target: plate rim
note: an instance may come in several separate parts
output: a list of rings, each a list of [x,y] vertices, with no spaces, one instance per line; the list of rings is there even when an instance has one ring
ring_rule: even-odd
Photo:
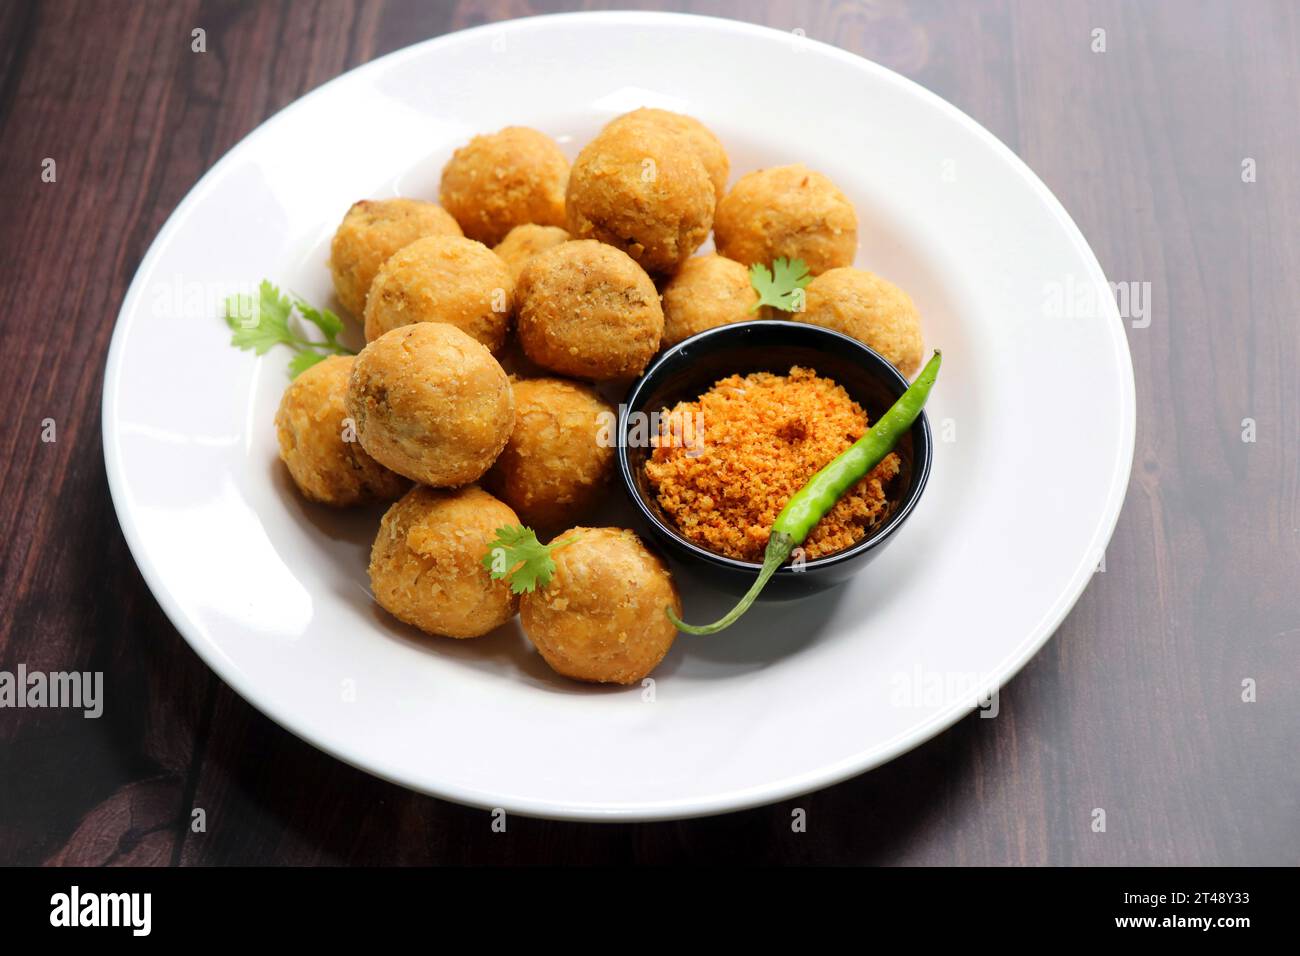
[[[125,340],[143,290],[142,279],[192,208],[204,198],[232,158],[282,116],[355,74],[380,70],[439,45],[463,41],[467,36],[546,27],[561,21],[599,22],[629,27],[654,24],[720,30],[756,36],[790,38],[786,30],[722,17],[658,11],[576,11],[497,21],[424,39],[347,70],[284,105],[231,146],[193,185],[169,215],[138,264],[119,308],[106,358],[101,403],[101,437],[111,501],[130,554],[151,593],[168,620],[203,663],[247,703],[288,732],[330,756],[371,775],[416,792],[483,809],[501,808],[524,817],[591,822],[628,822],[685,819],[716,815],[766,805],[835,785],[884,764],[929,741],[977,708],[973,701],[955,701],[926,722],[871,748],[811,771],[753,787],[723,791],[704,799],[667,800],[611,806],[560,804],[544,799],[487,800],[483,793],[455,784],[439,787],[421,785],[364,762],[364,756],[346,753],[271,700],[257,699],[239,669],[230,663],[216,644],[190,628],[187,616],[151,561],[130,508],[115,409]],[[1128,491],[1136,442],[1136,381],[1127,337],[1113,298],[1101,297],[1100,322],[1108,331],[1119,374],[1120,444],[1102,515],[1091,542],[1062,593],[1012,653],[987,673],[1003,687],[1046,645],[1092,581],[1095,565],[1114,533]],[[989,146],[1044,204],[1077,251],[1092,283],[1107,284],[1103,268],[1084,235],[1057,197],[1014,151],[968,114],[919,83],[865,57],[808,36],[799,40],[819,54],[848,63],[927,102]]]

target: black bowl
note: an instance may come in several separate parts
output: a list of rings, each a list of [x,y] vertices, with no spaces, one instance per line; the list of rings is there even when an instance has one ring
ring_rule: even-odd
[[[815,325],[790,321],[763,320],[726,325],[697,334],[664,352],[635,384],[620,410],[618,456],[621,479],[646,532],[678,558],[691,564],[718,586],[737,594],[749,588],[761,565],[714,553],[684,538],[660,508],[643,468],[652,448],[628,446],[631,416],[662,411],[681,401],[694,401],[723,377],[760,371],[787,374],[793,365],[805,366],[839,383],[866,411],[874,423],[908,387],[908,381],[883,357],[855,339]],[[821,590],[854,574],[881,553],[916,506],[932,468],[932,437],[927,417],[923,412],[895,450],[902,461],[901,471],[888,487],[888,506],[883,518],[862,540],[839,552],[806,562],[799,569],[786,565],[778,570],[762,595],[768,598],[791,598]]]

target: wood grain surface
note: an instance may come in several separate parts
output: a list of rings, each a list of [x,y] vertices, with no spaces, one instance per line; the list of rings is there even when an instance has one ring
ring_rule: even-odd
[[[1079,223],[1112,281],[1150,283],[1149,325],[1130,329],[1140,417],[1132,483],[1105,565],[1055,638],[1003,692],[997,720],[969,719],[890,765],[798,800],[722,817],[677,823],[596,826],[516,819],[499,835],[487,814],[414,794],[329,759],[262,717],[205,668],[160,612],[128,554],[109,498],[99,432],[104,356],[126,286],[164,220],[203,172],[264,118],[339,73],[399,47],[464,26],[580,5],[527,2],[98,2],[0,3],[0,409],[0,670],[103,670],[110,707],[98,721],[64,710],[0,710],[0,864],[701,862],[943,864],[1300,864],[1300,597],[1297,350],[1300,345],[1300,5],[1290,2],[677,3],[663,6],[799,29],[910,76],[976,118],[1029,163]],[[190,52],[193,28],[207,30],[208,53]],[[807,811],[807,832],[791,832],[793,807]],[[57,160],[57,183],[41,181],[43,159]],[[206,811],[207,832],[190,832],[194,807]],[[1106,810],[1106,833],[1092,832],[1093,809]],[[1093,52],[1093,30],[1106,30],[1106,52]],[[57,441],[42,441],[43,420],[54,419]],[[1243,419],[1255,421],[1256,441],[1242,441]],[[1255,681],[1257,701],[1242,702],[1244,680]],[[1242,181],[1244,160],[1254,159],[1255,182]]]

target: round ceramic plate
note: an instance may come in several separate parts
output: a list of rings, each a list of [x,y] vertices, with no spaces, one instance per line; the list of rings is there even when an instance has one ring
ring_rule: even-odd
[[[1124,332],[1097,261],[1071,219],[1041,182],[1003,144],[951,105],[885,68],[805,38],[725,20],[621,12],[524,19],[448,35],[389,55],[328,83],[269,120],[225,156],[182,201],[146,255],[125,299],[109,353],[104,394],[104,445],[113,499],[135,560],[169,618],[202,658],[243,697],[294,733],[338,758],[403,785],[463,803],[540,816],[601,820],[688,817],[762,804],[835,783],[890,759],[942,731],[1013,675],[1047,640],[1089,582],[1122,506],[1134,444],[1134,385]],[[353,200],[398,195],[435,198],[442,163],[473,134],[526,123],[555,136],[571,156],[611,117],[645,104],[699,116],[729,148],[734,177],[761,166],[802,162],[831,176],[856,204],[862,224],[857,264],[895,281],[915,298],[928,344],[945,349],[944,373],[928,407],[936,437],[932,478],[918,509],[886,554],[845,586],[799,602],[766,605],[725,634],[680,639],[646,686],[607,688],[571,683],[551,674],[513,623],[475,642],[428,639],[379,612],[367,592],[366,559],[381,511],[336,512],[303,503],[278,462],[272,420],[287,379],[283,349],[260,358],[230,348],[220,301],[265,276],[317,303],[332,302],[326,260],[331,233]],[[727,602],[677,570],[689,619],[712,619]]]

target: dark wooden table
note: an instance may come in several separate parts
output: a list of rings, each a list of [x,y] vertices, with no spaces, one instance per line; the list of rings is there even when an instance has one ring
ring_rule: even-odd
[[[62,710],[0,710],[0,863],[146,864],[712,861],[965,864],[1247,864],[1300,862],[1300,537],[1297,348],[1300,343],[1300,5],[1292,2],[994,3],[685,3],[666,6],[766,23],[843,46],[918,80],[982,122],[1034,168],[1077,220],[1113,281],[1151,283],[1150,325],[1129,330],[1140,403],[1137,451],[1127,503],[1101,572],[1052,642],[1003,692],[997,720],[969,719],[890,765],[804,799],[808,832],[791,833],[789,804],[682,823],[599,826],[515,819],[506,836],[492,833],[488,814],[413,794],[334,761],[267,721],[208,671],[164,618],[129,557],[108,496],[99,434],[104,355],[125,288],[160,225],[201,174],[261,120],[346,69],[429,36],[496,19],[571,8],[567,3],[282,3],[118,2],[0,3],[0,404],[7,422],[0,437],[0,670],[103,670],[110,707],[98,721]],[[208,54],[190,52],[193,28],[207,30]],[[206,811],[207,832],[190,832],[193,807]],[[1092,832],[1094,808],[1106,810],[1106,833]],[[56,160],[57,182],[42,182],[44,159]],[[1106,52],[1093,52],[1094,29],[1106,30]],[[42,441],[43,420],[54,419],[56,442]],[[1242,441],[1243,419],[1254,419],[1256,441]],[[1245,680],[1255,681],[1257,700],[1242,701]]]

